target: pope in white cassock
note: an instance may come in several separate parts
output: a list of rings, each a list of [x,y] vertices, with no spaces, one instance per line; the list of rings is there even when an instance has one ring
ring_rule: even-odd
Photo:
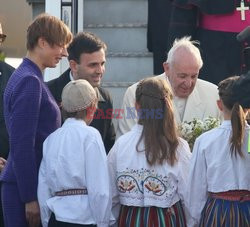
[[[173,103],[174,101],[174,108],[176,121],[179,123],[186,121],[191,121],[195,118],[202,120],[210,116],[216,118],[221,118],[220,112],[215,102],[219,99],[218,95],[217,86],[209,82],[199,79],[198,78],[199,72],[203,64],[199,49],[195,46],[196,42],[190,41],[190,37],[183,37],[183,38],[174,42],[173,46],[169,51],[167,60],[163,65],[165,73],[158,76],[155,78],[166,79],[170,83],[174,96]],[[122,107],[124,110],[123,118],[118,120],[117,138],[127,132],[136,124],[137,120],[135,106],[135,93],[138,82],[128,88],[124,96]]]

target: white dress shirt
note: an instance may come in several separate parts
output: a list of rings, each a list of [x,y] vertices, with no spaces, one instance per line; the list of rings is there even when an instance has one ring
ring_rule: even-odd
[[[131,131],[125,134],[118,139],[108,155],[108,163],[110,172],[112,195],[112,213],[117,219],[119,215],[119,210],[120,204],[131,206],[144,207],[153,206],[165,208],[170,207],[180,200],[185,200],[184,191],[185,193],[191,154],[187,142],[180,138],[180,143],[177,149],[177,157],[178,161],[172,166],[166,162],[163,165],[157,164],[150,166],[146,160],[145,151],[137,152],[136,147],[142,132],[143,126],[138,124],[136,124]],[[144,143],[140,143],[139,149],[144,150]]]
[[[84,121],[71,118],[66,120],[63,126],[50,135],[43,144],[43,157],[39,172],[38,197],[40,206],[42,223],[44,227],[47,227],[51,212],[55,214],[57,220],[59,221],[80,224],[97,224],[97,226],[107,227],[109,223],[111,208],[111,200],[109,186],[109,179],[106,155],[103,143],[99,132],[94,128],[86,125]],[[55,196],[55,192],[70,189],[79,189],[87,187],[88,194],[82,195]]]
[[[202,210],[207,200],[207,192],[222,192],[232,190],[250,190],[250,155],[247,150],[248,135],[250,131],[250,128],[247,124],[245,131],[245,136],[244,143],[242,147],[244,158],[237,156],[231,155],[230,148],[230,141],[232,130],[230,121],[224,121],[220,127],[209,131],[201,135],[195,142],[192,155],[190,172],[187,190],[187,202],[186,206],[188,207],[193,218],[196,224],[199,222]]]

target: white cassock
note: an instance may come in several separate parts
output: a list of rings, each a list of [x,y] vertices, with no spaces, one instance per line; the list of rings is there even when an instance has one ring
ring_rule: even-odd
[[[180,99],[179,100],[175,99],[173,101],[174,105],[175,117],[177,124],[185,121],[191,121],[195,118],[202,120],[210,116],[216,118],[221,119],[221,115],[216,102],[219,98],[218,93],[217,86],[209,82],[199,79],[198,78],[194,89],[187,99],[184,100]],[[130,130],[137,122],[136,117],[132,116],[131,112],[135,112],[135,93],[138,82],[127,88],[123,100],[122,107],[120,108],[124,109],[124,113],[123,118],[118,120],[118,126],[116,134],[116,138],[117,138]],[[162,79],[167,79],[166,74],[165,73],[161,74],[155,78]],[[179,106],[179,110],[176,101],[182,102],[182,107]]]

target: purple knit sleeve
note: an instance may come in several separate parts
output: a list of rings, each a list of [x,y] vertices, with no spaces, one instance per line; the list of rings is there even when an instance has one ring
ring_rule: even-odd
[[[10,141],[13,158],[13,166],[14,172],[16,176],[18,188],[20,193],[21,200],[26,203],[32,201],[37,200],[37,188],[38,180],[37,174],[38,170],[37,161],[37,156],[35,146],[35,144],[38,128],[37,129],[38,124],[41,101],[42,93],[41,81],[36,77],[30,76],[24,78],[16,87],[11,100],[13,110],[11,116],[10,134],[11,141]]]

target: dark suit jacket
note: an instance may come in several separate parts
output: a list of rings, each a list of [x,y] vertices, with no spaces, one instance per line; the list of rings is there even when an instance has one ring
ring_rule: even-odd
[[[112,147],[115,141],[115,132],[111,117],[107,117],[107,109],[111,110],[113,109],[112,100],[108,91],[100,87],[98,89],[100,93],[104,100],[100,100],[99,99],[97,113],[96,111],[95,116],[99,115],[98,112],[103,111],[105,116],[103,120],[101,116],[99,119],[94,118],[90,125],[97,129],[100,133],[102,137],[106,151],[107,154]],[[61,101],[62,101],[61,97],[62,91],[65,85],[69,82],[70,82],[70,78],[69,73],[70,73],[70,69],[68,69],[59,77],[55,79],[50,81],[47,83],[50,90],[57,102],[60,107],[61,105]]]
[[[172,8],[171,2],[168,0],[148,0],[148,17],[147,38],[147,47],[150,52],[161,51],[166,52],[168,47],[168,45],[167,40],[168,42],[169,25],[171,10],[171,6]]]
[[[6,85],[8,80],[15,69],[11,66],[4,62],[0,61],[0,156],[6,159],[8,159],[7,158],[9,151],[9,147],[8,136],[5,124],[3,110],[3,96]]]
[[[158,75],[163,73],[164,71],[163,67],[163,63],[166,59],[167,55],[166,54],[168,49],[168,43],[169,23],[171,11],[171,4],[170,0],[148,0],[148,10],[147,43],[147,47],[149,51],[153,53],[153,61],[154,75]]]

